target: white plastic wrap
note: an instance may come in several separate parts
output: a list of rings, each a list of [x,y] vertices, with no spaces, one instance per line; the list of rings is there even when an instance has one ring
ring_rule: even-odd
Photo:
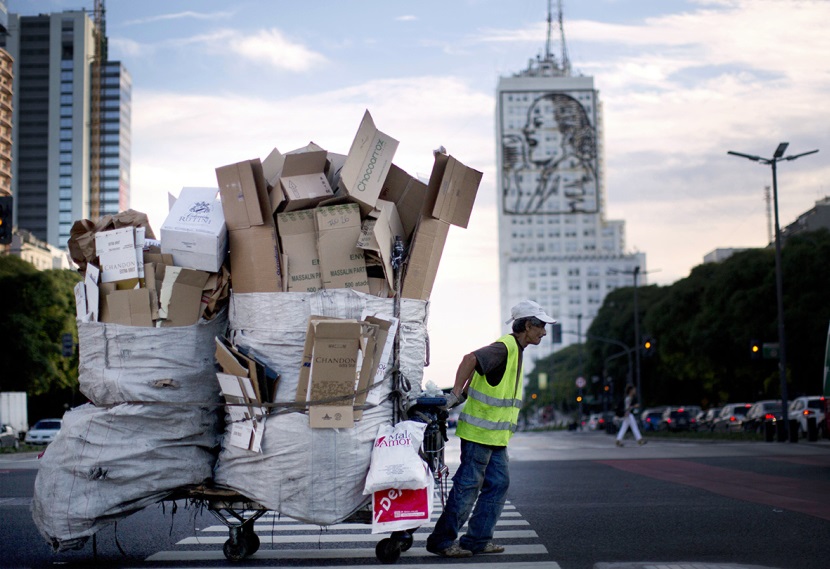
[[[61,431],[40,460],[32,504],[32,517],[39,531],[57,552],[77,548],[100,529],[162,499],[177,488],[200,483],[211,477],[214,455],[211,448],[216,445],[217,417],[216,408],[133,405],[125,404],[109,408],[101,408],[88,404],[65,413]]]
[[[382,385],[383,404],[366,410],[353,429],[310,429],[307,414],[296,412],[275,412],[267,418],[261,454],[224,445],[215,469],[215,481],[236,491],[270,509],[309,523],[329,525],[341,522],[367,502],[363,490],[374,440],[380,426],[392,422],[392,407],[385,397],[392,390],[392,373],[390,368]],[[282,375],[276,396],[277,402],[291,402],[295,400],[308,320],[311,315],[359,319],[365,308],[380,318],[394,316],[393,300],[379,298],[346,289],[305,293],[266,293],[232,294],[229,318],[230,335],[234,344],[247,348]],[[400,368],[415,394],[420,393],[426,354],[428,305],[426,301],[402,299],[400,310]]]
[[[79,380],[81,392],[95,405],[108,405],[134,401],[197,402],[216,404],[221,401],[214,373],[215,336],[223,336],[227,328],[227,311],[222,311],[211,320],[184,327],[151,328],[99,323],[78,323],[79,347]]]

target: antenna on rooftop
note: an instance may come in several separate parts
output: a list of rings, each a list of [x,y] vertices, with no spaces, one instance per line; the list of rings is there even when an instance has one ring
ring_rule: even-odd
[[[571,68],[568,56],[564,29],[562,0],[558,0],[558,20],[560,32],[561,50],[562,73],[567,76],[570,75]],[[550,17],[550,11],[549,13],[549,19]]]

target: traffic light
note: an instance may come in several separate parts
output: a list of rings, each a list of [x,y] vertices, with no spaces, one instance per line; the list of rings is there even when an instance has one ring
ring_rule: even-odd
[[[0,196],[0,244],[9,245],[12,241],[13,217],[13,196]]]
[[[562,344],[562,325],[558,322],[554,322],[551,326],[550,334],[552,343],[555,344]]]
[[[583,398],[582,395],[578,395],[576,399],[577,402],[582,402]]]
[[[752,360],[758,360],[762,359],[763,355],[762,343],[756,339],[752,339],[750,342],[750,356]]]
[[[647,337],[643,339],[642,350],[643,356],[648,357],[652,356],[654,354],[655,344],[654,339]]]

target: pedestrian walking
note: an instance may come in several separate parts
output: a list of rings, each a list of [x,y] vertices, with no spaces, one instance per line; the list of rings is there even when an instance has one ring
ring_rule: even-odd
[[[523,300],[511,309],[512,333],[500,337],[496,342],[465,355],[458,368],[452,392],[448,396],[448,406],[455,406],[466,397],[466,404],[458,420],[456,434],[461,440],[461,458],[445,508],[425,546],[429,552],[445,557],[460,558],[483,553],[503,553],[504,547],[493,542],[494,529],[503,509],[509,484],[507,445],[516,428],[519,412],[522,406],[523,352],[528,345],[538,345],[546,334],[545,325],[555,322],[535,301]],[[456,542],[457,535],[469,516],[468,531]]]
[[[622,447],[623,445],[623,440],[627,430],[630,428],[635,438],[636,442],[640,445],[646,444],[647,441],[643,438],[639,430],[633,410],[640,406],[637,400],[637,391],[635,385],[628,384],[625,391],[624,408],[624,413],[622,423],[616,438],[616,445]]]

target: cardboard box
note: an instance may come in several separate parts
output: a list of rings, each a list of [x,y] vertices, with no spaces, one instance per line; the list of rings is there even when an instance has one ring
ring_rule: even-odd
[[[270,292],[282,292],[282,275],[277,241],[276,228],[272,225],[259,225],[243,229],[229,230],[229,239],[231,274],[231,287],[235,293]]]
[[[223,373],[217,373],[217,379],[222,393],[227,403],[226,409],[231,423],[230,433],[224,443],[255,452],[261,452],[261,443],[265,428],[266,412],[265,408],[258,406],[252,383],[250,378]]]
[[[159,319],[163,320],[162,326],[188,326],[198,323],[201,312],[202,293],[210,275],[206,272],[193,270],[174,266],[170,266],[165,269],[164,278],[159,293]]]
[[[263,172],[266,181],[269,186],[279,188],[279,179],[281,175],[286,155],[297,154],[308,152],[324,151],[324,149],[312,141],[308,145],[291,151],[285,154],[280,153],[278,149],[274,148],[262,162]]]
[[[244,351],[240,348],[233,345],[225,338],[215,337],[216,346],[215,355],[217,361],[224,372],[235,376],[249,378],[258,403],[271,403],[275,400],[277,385],[280,378],[280,374],[266,365],[259,359],[251,355],[249,351]]]
[[[363,331],[362,323],[352,320],[310,320],[308,333],[311,338],[311,364],[309,378],[308,396],[299,400],[316,401],[334,400],[328,403],[311,405],[309,409],[310,427],[315,428],[350,428],[354,426],[353,411],[354,396],[357,379],[358,358]]]
[[[191,269],[213,272],[218,272],[224,262],[227,251],[227,231],[221,202],[217,199],[218,189],[212,188],[183,188],[179,197],[173,205],[161,229],[161,253],[172,255],[175,265]]]
[[[436,153],[434,165],[430,178],[428,191],[430,195],[429,201],[434,203],[432,210],[432,216],[448,223],[466,228],[470,217],[479,185],[482,177],[482,173],[466,166],[454,158],[440,153]]]
[[[130,226],[122,228],[95,233],[96,252],[100,260],[101,272],[101,282],[107,283],[111,282],[126,281],[134,279],[136,283],[139,276],[135,240],[135,227]]]
[[[440,260],[449,230],[449,223],[427,217],[422,217],[417,227],[411,244],[402,287],[402,297],[423,300],[429,299],[435,280]]]
[[[151,318],[150,299],[149,292],[145,289],[138,288],[130,290],[114,290],[103,296],[106,304],[106,309],[100,321],[109,323],[133,326],[152,327],[153,323]]]
[[[390,290],[394,290],[394,272],[392,264],[393,247],[397,236],[405,242],[404,230],[395,204],[391,202],[378,199],[374,208],[362,225],[360,237],[357,244],[358,248],[374,252],[381,260],[385,279]]]
[[[368,110],[365,113],[340,173],[340,182],[338,188],[360,204],[363,211],[369,211],[374,207],[391,164],[398,145],[398,141],[377,129]]]
[[[287,275],[287,292],[315,292],[322,288],[319,258],[317,247],[317,233],[315,219],[315,212],[306,210],[293,212],[277,214],[277,222],[281,247],[281,253],[288,259],[287,265],[282,268]]]
[[[427,207],[428,186],[424,183],[408,174],[400,168],[393,164],[383,185],[379,198],[396,204],[397,210],[406,236],[405,241],[408,243],[417,225],[418,221],[422,215],[431,215],[431,207],[434,207],[434,200],[428,212]]]
[[[285,200],[283,211],[291,211],[313,207],[324,199],[333,197],[334,193],[331,188],[325,174],[327,160],[325,151],[285,155],[280,181]]]
[[[238,163],[216,168],[217,179],[219,186],[224,217],[228,230],[245,229],[253,226],[266,225],[273,225],[273,213],[279,205],[271,203],[261,163],[258,158]]]
[[[375,373],[370,381],[368,393],[362,397],[357,395],[355,405],[363,403],[370,405],[378,405],[381,401],[382,386],[394,346],[394,342],[399,322],[398,318],[385,316],[381,319],[365,310],[360,319],[378,326],[376,344]]]
[[[315,211],[318,236],[318,249],[321,277],[324,289],[349,288],[368,293],[369,290],[363,251],[356,246],[360,236],[361,228],[360,210],[356,203],[317,208]]]

